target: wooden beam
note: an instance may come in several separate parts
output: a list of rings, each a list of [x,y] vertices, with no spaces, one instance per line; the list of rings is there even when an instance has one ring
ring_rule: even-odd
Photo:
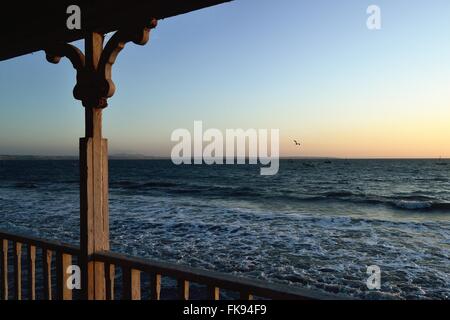
[[[56,1],[29,1],[25,7],[21,1],[8,1],[7,6],[8,14],[3,14],[0,20],[0,38],[5,45],[0,46],[0,61],[43,49],[46,43],[68,43],[83,39],[86,31],[100,31],[104,33],[112,32],[135,24],[145,19],[150,15],[160,20],[229,1],[230,0],[153,0],[149,1],[135,0],[114,0],[60,0]],[[79,5],[82,12],[82,30],[69,30],[66,25],[67,17],[66,11],[69,5]]]
[[[83,103],[85,107],[85,137],[80,140],[80,215],[81,255],[83,274],[82,286],[86,299],[93,300],[106,300],[106,290],[105,267],[103,263],[91,261],[91,256],[96,252],[109,250],[108,170],[108,155],[107,140],[102,138],[102,115],[103,101],[98,99],[96,88],[85,88],[88,98]],[[102,55],[104,38],[103,34],[93,32],[87,36],[85,42],[85,54],[86,72],[88,76],[94,78]]]
[[[106,299],[106,294],[104,267],[102,263],[90,261],[90,257],[93,253],[106,250],[109,250],[109,228],[107,188],[107,140],[91,138],[84,138],[80,140],[80,150],[81,194],[80,198],[81,202],[81,234],[82,240],[81,257],[84,262],[86,275],[84,272],[83,288],[87,290],[87,299]]]

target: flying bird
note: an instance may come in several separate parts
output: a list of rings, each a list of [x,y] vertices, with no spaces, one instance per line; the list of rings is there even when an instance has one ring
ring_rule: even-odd
[[[294,140],[295,145],[297,146],[301,146],[301,142],[300,144],[297,140]]]

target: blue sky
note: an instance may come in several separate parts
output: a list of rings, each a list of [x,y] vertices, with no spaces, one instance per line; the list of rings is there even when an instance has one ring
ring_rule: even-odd
[[[144,47],[129,45],[122,51],[112,71],[117,90],[104,114],[104,134],[110,141],[111,153],[136,153],[150,155],[168,155],[172,146],[169,135],[176,128],[192,129],[194,120],[202,120],[205,127],[224,128],[280,128],[282,155],[360,157],[450,157],[450,63],[450,2],[445,0],[422,1],[390,0],[317,0],[237,0],[230,3],[162,21],[153,32],[151,42]],[[75,155],[78,149],[78,138],[83,135],[83,107],[71,97],[76,75],[68,60],[56,65],[47,64],[43,51],[0,63],[0,154],[28,154]],[[366,8],[373,3],[382,9],[382,31],[369,31],[366,27]],[[293,137],[302,140],[305,146],[300,150],[291,145]]]

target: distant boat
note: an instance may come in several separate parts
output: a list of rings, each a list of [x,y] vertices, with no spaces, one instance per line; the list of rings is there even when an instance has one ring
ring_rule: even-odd
[[[442,166],[446,166],[450,163],[444,161],[442,158],[439,158],[439,161],[435,163],[437,165]]]
[[[332,164],[332,161],[330,160],[325,160],[324,163],[327,164]]]
[[[303,166],[308,167],[314,167],[316,166],[312,163],[308,162],[303,162],[303,164],[302,162]]]

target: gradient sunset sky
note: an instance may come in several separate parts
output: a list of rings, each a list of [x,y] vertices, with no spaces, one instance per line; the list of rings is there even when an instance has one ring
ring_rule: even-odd
[[[230,3],[162,21],[153,32],[151,42],[144,47],[129,44],[122,52],[112,71],[117,90],[104,114],[104,136],[109,139],[111,153],[128,153],[158,156],[168,156],[173,145],[169,138],[174,129],[185,128],[192,130],[194,120],[202,120],[206,128],[280,128],[281,156],[326,156],[350,158],[383,157],[450,157],[450,0],[341,0],[237,0]],[[78,137],[84,136],[83,107],[71,96],[76,74],[66,59],[58,65],[47,64],[43,51],[0,63],[0,154],[75,155],[78,151]],[[366,8],[372,4],[380,5],[382,12],[382,31],[369,31],[366,26]],[[291,139],[300,139],[304,147],[296,148]]]

